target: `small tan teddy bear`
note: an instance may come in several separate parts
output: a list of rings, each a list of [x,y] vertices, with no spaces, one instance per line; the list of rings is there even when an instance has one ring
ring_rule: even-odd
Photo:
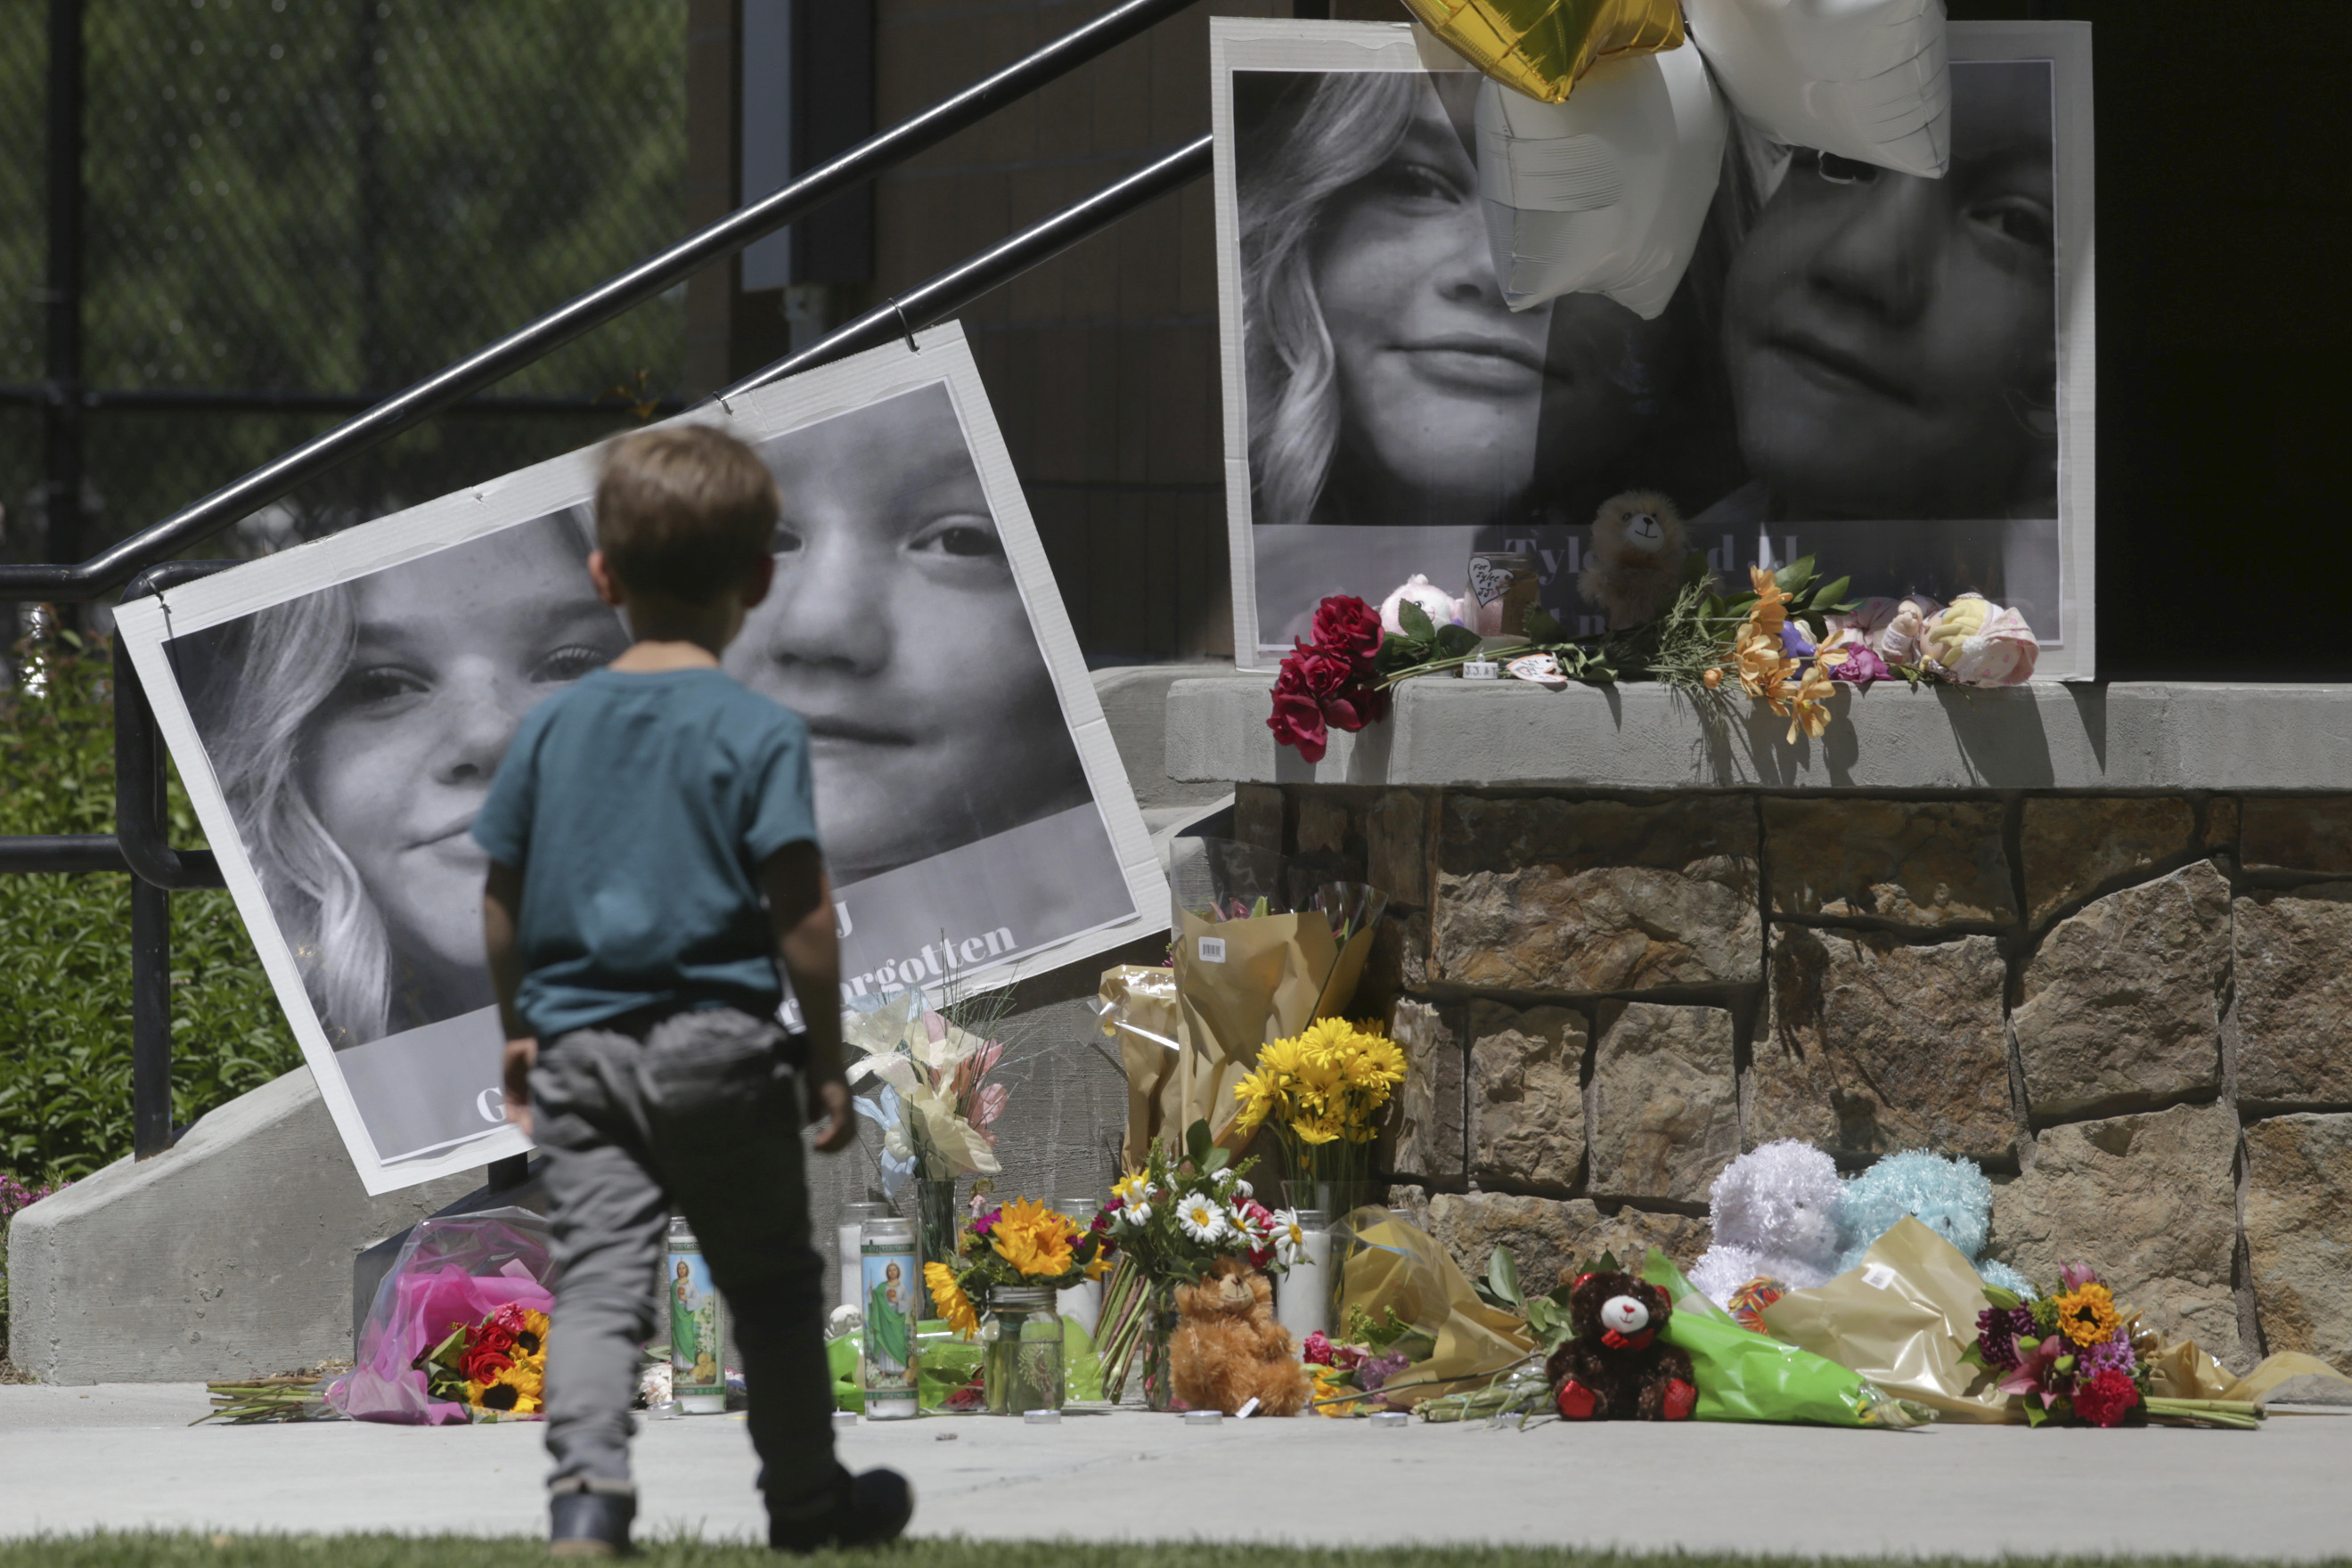
[[[1234,1258],[1221,1258],[1197,1285],[1180,1286],[1175,1294],[1180,1323],[1169,1349],[1173,1394],[1189,1407],[1236,1414],[1254,1397],[1258,1401],[1255,1415],[1286,1417],[1297,1414],[1310,1400],[1313,1384],[1299,1360],[1288,1331],[1275,1321],[1269,1281]]]
[[[1685,528],[1672,500],[1655,491],[1628,491],[1610,498],[1598,509],[1593,524],[1590,561],[1578,578],[1579,590],[1586,603],[1606,611],[1611,629],[1624,629],[1655,618],[1671,602],[1678,585],[1685,552]]]

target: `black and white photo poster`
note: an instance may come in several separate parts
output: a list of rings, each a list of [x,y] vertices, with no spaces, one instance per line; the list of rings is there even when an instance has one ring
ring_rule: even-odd
[[[1747,567],[1816,555],[1826,577],[1852,574],[1854,595],[1977,592],[2021,610],[2042,644],[2039,679],[2089,679],[2094,672],[2092,164],[2089,30],[2084,24],[1951,23],[1951,167],[1937,181],[1766,142],[1734,118],[1720,184],[1692,263],[1665,310],[1649,321],[1601,295],[1576,294],[1513,312],[1496,279],[1475,149],[1477,74],[1410,26],[1214,18],[1212,37],[1227,483],[1236,628],[1243,661],[1271,665],[1330,593],[1379,599],[1417,572],[1458,595],[1473,550],[1518,550],[1538,557],[1546,605],[1578,632],[1606,624],[1575,592],[1597,504],[1629,488],[1665,492],[1718,574],[1745,587]]]
[[[587,581],[596,453],[585,450],[122,608],[118,619],[194,804],[325,1098],[370,1192],[392,1191],[520,1151],[498,1091],[500,1035],[482,951],[480,897],[486,861],[468,831],[509,739],[529,709],[625,648],[627,631]],[[1168,894],[961,331],[952,325],[684,417],[724,426],[759,450],[780,481],[775,585],[725,656],[730,674],[804,716],[812,734],[819,832],[835,886],[845,1000],[956,980],[980,987],[1118,945],[1165,924]]]

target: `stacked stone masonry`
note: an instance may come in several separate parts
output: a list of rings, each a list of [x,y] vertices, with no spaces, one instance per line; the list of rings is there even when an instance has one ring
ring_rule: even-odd
[[[1901,1148],[1973,1157],[1997,1184],[1990,1252],[2039,1278],[2076,1258],[2093,1263],[2151,1318],[2241,1365],[2263,1351],[2306,1350],[2352,1373],[2352,795],[2090,795],[1995,792],[1938,797],[1715,791],[1618,797],[1535,791],[1242,784],[1235,831],[1338,875],[1370,879],[1393,898],[1357,1009],[1389,1018],[1410,1065],[1387,1160],[1393,1191],[1473,1272],[1504,1242],[1533,1280],[1599,1254],[1660,1247],[1686,1264],[1706,1245],[1709,1184],[1738,1152],[1782,1136],[1818,1143],[1850,1171]]]

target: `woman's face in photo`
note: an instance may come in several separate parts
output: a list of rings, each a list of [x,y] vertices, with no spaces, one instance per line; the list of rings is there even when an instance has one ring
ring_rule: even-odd
[[[1455,121],[1428,88],[1401,142],[1379,170],[1331,198],[1313,242],[1312,275],[1334,351],[1344,415],[1339,479],[1360,493],[1446,521],[1476,521],[1517,502],[1534,487],[1571,486],[1610,461],[1639,433],[1643,418],[1631,394],[1645,391],[1643,366],[1667,330],[1599,295],[1573,295],[1517,313],[1505,307],[1495,272],[1473,164]]]
[[[773,586],[726,653],[726,668],[740,680],[802,715],[811,729],[820,835],[836,882],[850,882],[1022,824],[1086,785],[1052,683],[948,392],[932,386],[767,441],[761,449],[782,493]]]
[[[323,826],[354,865],[385,924],[395,960],[395,997],[420,989],[427,1016],[446,1016],[491,1001],[483,956],[480,900],[487,858],[467,833],[509,739],[525,712],[552,692],[609,661],[628,645],[618,617],[596,600],[566,520],[532,521],[363,578],[350,585],[357,637],[343,679],[308,721],[301,734],[300,784]]]
[[[1953,66],[1952,164],[1942,181],[1916,178],[1821,154],[1801,153],[1760,217],[1733,268],[1726,306],[1726,353],[1747,462],[1798,515],[1903,518],[1993,517],[2051,492],[2054,387],[2054,220],[2050,72],[2038,63]]]

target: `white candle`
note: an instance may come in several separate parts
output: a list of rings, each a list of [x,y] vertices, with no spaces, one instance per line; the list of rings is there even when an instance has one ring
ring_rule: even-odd
[[[839,1263],[839,1293],[841,1304],[854,1310],[862,1309],[862,1286],[860,1277],[861,1237],[862,1221],[851,1217],[839,1226],[837,1242],[837,1257]]]
[[[1328,1268],[1331,1247],[1330,1235],[1318,1219],[1311,1229],[1302,1226],[1301,1255],[1280,1279],[1277,1293],[1277,1321],[1291,1332],[1295,1342],[1302,1345],[1309,1333],[1329,1331],[1329,1291]]]
[[[839,1298],[842,1305],[863,1312],[865,1305],[862,1277],[862,1226],[866,1220],[887,1217],[891,1212],[888,1205],[866,1202],[854,1202],[844,1205],[837,1234],[837,1261],[839,1265]]]
[[[1086,1280],[1076,1286],[1058,1291],[1056,1297],[1056,1310],[1064,1319],[1075,1321],[1090,1338],[1094,1335],[1099,1317],[1102,1286],[1100,1280]]]

